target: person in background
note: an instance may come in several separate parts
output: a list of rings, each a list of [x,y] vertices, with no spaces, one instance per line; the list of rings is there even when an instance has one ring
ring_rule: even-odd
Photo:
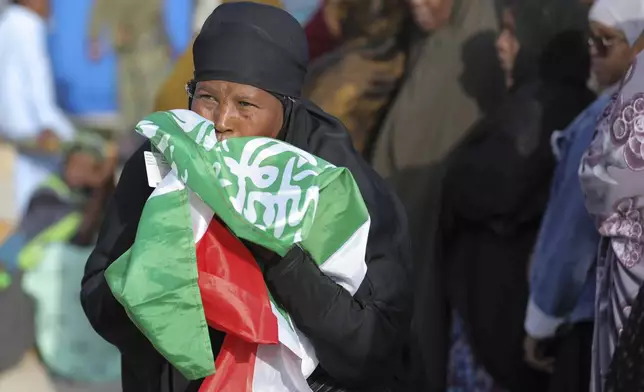
[[[637,297],[644,283],[643,240],[644,160],[640,143],[644,118],[642,71],[642,55],[636,55],[642,48],[642,42],[637,42],[644,29],[644,2],[598,0],[594,14],[610,19],[617,33],[604,42],[615,50],[629,48],[625,54],[631,61],[631,66],[624,77],[619,91],[611,97],[610,102],[598,121],[595,135],[580,164],[579,173],[587,209],[594,219],[602,239],[597,257],[597,283],[591,383],[591,391],[638,391],[642,389],[642,379],[631,377],[641,373],[641,362],[631,362],[641,357],[641,337],[636,334],[642,321],[641,302]],[[613,372],[609,371],[614,362],[617,369]],[[620,346],[619,355],[614,350]],[[630,331],[623,335],[625,327]]]
[[[339,25],[339,16],[336,12],[340,9],[336,5],[339,1],[333,1],[321,0],[316,11],[305,25],[305,31],[309,48],[309,61],[312,63],[319,57],[331,51],[337,47],[340,42],[341,27]]]
[[[0,246],[0,266],[13,277],[11,284],[0,291],[0,308],[14,316],[0,319],[0,367],[0,371],[17,364],[27,350],[31,348],[35,342],[33,321],[35,309],[31,299],[26,296],[21,287],[24,273],[37,268],[39,264],[47,255],[47,246],[54,243],[69,243],[79,246],[87,247],[93,243],[105,209],[105,203],[111,195],[114,185],[114,172],[115,154],[111,154],[104,162],[100,157],[97,150],[78,144],[70,148],[65,155],[62,171],[54,173],[41,183],[30,199],[26,210],[16,230],[7,241]],[[61,279],[64,277],[48,276],[49,280]],[[47,322],[55,323],[54,318]],[[54,329],[58,326],[50,325]]]
[[[592,7],[589,15],[591,32],[589,40],[593,74],[603,93],[553,142],[558,162],[551,187],[550,196],[531,261],[530,284],[530,300],[528,304],[525,322],[526,338],[524,346],[527,361],[537,369],[553,372],[549,391],[584,392],[589,390],[596,282],[595,264],[600,237],[591,218],[586,210],[578,175],[579,165],[583,154],[588,147],[595,132],[597,120],[618,88],[619,82],[630,66],[633,48],[627,44],[622,44],[621,40],[625,33],[619,23],[611,16],[619,13],[601,11],[603,7],[619,10],[619,4],[631,0],[614,0],[610,2],[598,2]],[[551,356],[543,357],[547,349]]]
[[[341,120],[351,134],[356,150],[366,156],[382,119],[398,87],[404,73],[406,50],[402,35],[404,23],[407,19],[407,8],[404,3],[398,0],[341,0],[325,2],[325,8],[337,8],[332,13],[338,17],[336,22],[341,29],[338,38],[341,42],[338,48],[320,57],[310,65],[303,91],[303,95],[329,113]]]
[[[411,42],[409,47],[404,79],[378,132],[371,161],[376,170],[387,179],[402,200],[409,218],[410,235],[414,251],[415,289],[414,316],[411,347],[414,378],[429,391],[445,391],[446,362],[444,358],[448,349],[449,318],[447,309],[439,315],[427,311],[444,304],[442,284],[436,263],[436,238],[439,218],[443,160],[484,111],[478,103],[483,103],[486,110],[496,105],[503,93],[502,75],[494,50],[495,30],[499,27],[493,2],[488,0],[408,0],[414,21]]]
[[[116,150],[110,152],[105,160],[97,149],[77,144],[71,147],[66,155],[62,175],[51,175],[34,194],[17,230],[26,240],[18,261],[21,268],[30,269],[37,265],[47,243],[54,242],[70,242],[76,245],[85,247],[93,244],[108,200],[112,193],[114,185],[115,162]]]
[[[644,380],[644,367],[638,365],[644,362],[644,343],[642,338],[644,334],[644,286],[640,286],[637,296],[632,303],[630,314],[624,324],[623,330],[618,340],[608,372],[605,379],[605,391],[629,392],[642,390],[642,380]],[[636,61],[641,64],[644,60],[644,32],[634,45],[634,51],[639,54]],[[641,81],[644,75],[635,75],[628,81],[632,82]],[[644,86],[640,84],[637,90],[639,94],[644,94]]]
[[[17,160],[14,175],[18,217],[23,213],[32,193],[38,186],[56,167],[58,163],[55,155],[60,150],[62,142],[72,140],[75,135],[75,129],[57,105],[50,62],[46,44],[47,34],[47,20],[49,16],[49,0],[15,0],[6,5],[0,16],[0,117],[3,121],[0,125],[0,141],[5,141],[17,146],[20,153]]]
[[[140,119],[152,111],[156,90],[161,86],[169,71],[173,56],[173,50],[165,26],[163,15],[163,0],[134,1],[130,0],[94,0],[88,34],[89,40],[89,55],[92,60],[98,61],[107,50],[101,42],[101,36],[106,32],[109,37],[109,43],[114,49],[118,57],[119,109],[124,129],[132,129]]]
[[[449,355],[448,390],[487,391],[499,390],[544,392],[548,379],[546,374],[534,371],[523,360],[524,321],[528,292],[526,273],[530,256],[545,209],[555,163],[550,142],[552,133],[567,126],[596,96],[586,87],[591,64],[586,42],[587,10],[575,0],[511,0],[501,3],[501,31],[497,40],[498,57],[506,75],[508,94],[501,106],[478,122],[467,137],[448,158],[443,190],[441,260],[444,269],[443,280],[448,282],[446,292],[452,313],[452,347]]]

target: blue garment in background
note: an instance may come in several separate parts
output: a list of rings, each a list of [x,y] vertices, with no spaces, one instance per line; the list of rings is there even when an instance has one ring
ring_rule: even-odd
[[[305,25],[317,10],[322,0],[282,0],[283,5],[285,10],[286,10],[297,19],[300,24]]]
[[[526,323],[526,329],[532,336],[539,337],[553,336],[557,326],[564,322],[571,323],[594,320],[595,277],[594,268],[600,238],[592,219],[588,214],[584,202],[584,198],[578,177],[578,169],[582,156],[590,144],[595,131],[597,120],[609,101],[609,95],[603,95],[585,110],[568,128],[564,133],[560,160],[554,175],[548,207],[544,216],[532,260],[530,286],[531,296]],[[541,318],[551,318],[550,322],[542,320],[535,323],[534,310],[535,305]]]
[[[21,251],[27,242],[26,238],[21,232],[16,232],[9,236],[0,246],[0,262],[4,269],[13,274],[18,270],[18,258]]]
[[[67,112],[74,115],[114,114],[118,109],[117,94],[116,56],[113,51],[106,52],[100,61],[94,62],[88,57],[88,26],[93,0],[52,0],[51,32],[49,45],[59,105]],[[165,0],[165,8],[164,17],[170,39],[175,53],[182,53],[192,38],[191,22],[192,14],[192,2],[183,0]]]

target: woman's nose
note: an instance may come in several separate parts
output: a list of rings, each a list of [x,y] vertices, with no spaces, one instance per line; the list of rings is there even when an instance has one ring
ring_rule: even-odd
[[[235,129],[234,125],[236,116],[235,110],[228,105],[220,105],[219,109],[214,122],[216,130],[221,133],[234,133]]]

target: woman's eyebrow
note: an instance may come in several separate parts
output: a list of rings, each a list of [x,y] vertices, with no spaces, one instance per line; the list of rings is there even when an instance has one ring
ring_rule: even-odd
[[[251,101],[256,99],[253,95],[242,93],[235,95],[235,98],[238,100],[247,100]]]
[[[207,86],[197,86],[196,92],[204,92],[210,94],[214,94],[218,92],[214,89],[210,88]]]

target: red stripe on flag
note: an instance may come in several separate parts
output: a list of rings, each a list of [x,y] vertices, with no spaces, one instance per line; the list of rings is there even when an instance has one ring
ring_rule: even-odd
[[[222,347],[215,363],[216,373],[206,378],[200,387],[199,392],[252,392],[255,363],[258,344],[248,342],[231,335],[227,335],[224,340]]]
[[[199,274],[198,282],[205,314],[208,324],[215,329],[240,337],[250,342],[278,344],[278,322],[272,311],[268,290],[265,284],[262,272],[249,250],[226,227],[213,217],[207,230],[196,246],[197,263]]]

